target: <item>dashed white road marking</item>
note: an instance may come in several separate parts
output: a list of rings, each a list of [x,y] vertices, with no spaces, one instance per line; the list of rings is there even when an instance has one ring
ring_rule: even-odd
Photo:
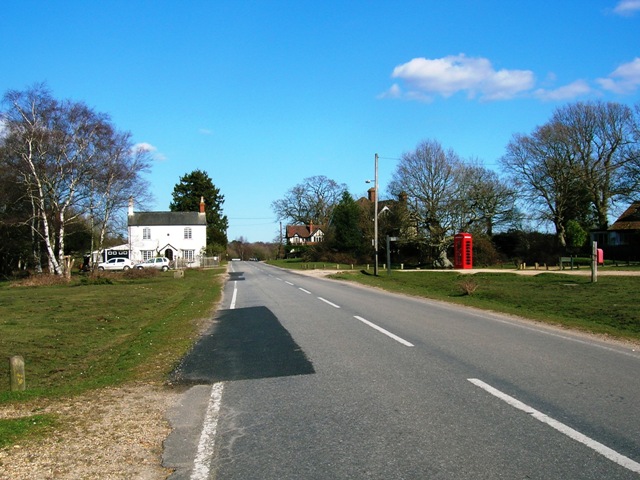
[[[236,302],[237,298],[237,282],[234,281],[234,285],[232,297],[230,305],[230,309],[235,309]]]
[[[548,425],[571,438],[581,443],[614,462],[622,466],[635,473],[640,473],[640,463],[626,457],[621,454],[562,423],[525,404],[478,379],[467,379],[472,383],[517,409],[529,414],[534,418]]]
[[[340,308],[340,306],[321,297],[316,297],[320,300],[328,304],[329,305],[333,306],[335,308]]]
[[[380,332],[395,340],[400,343],[408,347],[414,347],[414,345],[406,340],[394,334],[375,324],[359,316],[353,316],[358,320]]]
[[[294,286],[294,284],[288,281],[285,281],[285,283],[289,285]]]
[[[306,290],[303,288],[299,287],[299,291],[300,290],[305,293],[310,294],[311,294],[311,292],[307,290]]]

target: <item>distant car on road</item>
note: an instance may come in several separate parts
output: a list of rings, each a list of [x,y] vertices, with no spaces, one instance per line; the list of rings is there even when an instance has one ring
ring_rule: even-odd
[[[170,262],[168,258],[164,257],[156,257],[140,263],[135,266],[136,269],[142,269],[149,268],[161,270],[166,272],[170,267]]]
[[[106,270],[127,270],[133,267],[133,263],[130,259],[126,258],[113,258],[104,263],[99,263],[97,268],[101,271]]]

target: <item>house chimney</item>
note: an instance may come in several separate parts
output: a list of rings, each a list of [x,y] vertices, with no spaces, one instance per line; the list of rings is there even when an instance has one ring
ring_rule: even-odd
[[[376,191],[375,187],[373,187],[368,190],[368,198],[371,203],[375,202],[376,198]]]
[[[203,196],[201,196],[199,212],[201,213],[205,213],[205,205]]]
[[[134,213],[134,202],[133,197],[129,197],[128,208],[128,216],[132,216]]]
[[[309,230],[310,237],[313,233],[313,221],[310,221]]]

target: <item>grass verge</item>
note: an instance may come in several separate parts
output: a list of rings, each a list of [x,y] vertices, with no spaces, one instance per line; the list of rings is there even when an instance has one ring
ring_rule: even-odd
[[[21,282],[7,282],[0,284],[0,359],[16,355],[22,356],[25,362],[26,392],[10,392],[9,362],[0,371],[0,405],[11,403],[76,395],[91,389],[118,385],[129,381],[162,382],[191,346],[204,320],[211,317],[214,305],[221,295],[223,269],[209,270],[187,270],[183,278],[174,278],[173,272],[137,271],[106,273],[89,277],[75,277],[69,284],[53,281],[46,285]],[[35,435],[55,419],[37,416],[2,421],[0,425],[0,446],[24,434]]]
[[[279,267],[295,270],[352,270],[357,271],[367,269],[366,265],[341,264],[325,262],[308,262],[298,258],[292,259],[270,260],[266,263]],[[373,264],[368,266],[373,273]]]
[[[395,272],[391,275],[382,274],[376,277],[362,272],[335,273],[332,278],[353,281],[395,292],[440,300],[506,313],[595,333],[636,341],[640,340],[640,310],[637,306],[637,292],[640,285],[640,278],[629,276],[599,276],[597,283],[591,283],[588,276],[570,276],[562,274],[544,273],[533,276],[523,276],[511,273],[479,273],[471,275],[452,272],[438,272],[421,271],[417,272]]]

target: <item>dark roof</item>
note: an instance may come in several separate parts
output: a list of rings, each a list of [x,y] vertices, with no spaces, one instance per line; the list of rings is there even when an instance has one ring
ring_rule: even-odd
[[[309,237],[309,230],[307,226],[303,225],[287,225],[286,230],[286,237],[291,238],[297,235],[300,237],[305,238]]]
[[[614,224],[610,226],[608,230],[616,231],[619,230],[640,230],[640,200],[632,203],[628,209],[618,218]]]
[[[302,238],[309,238],[313,235],[311,234],[309,226],[303,225],[286,225],[286,238],[293,238],[296,234]],[[313,233],[314,234],[319,230],[324,233],[325,228],[324,226],[312,225]]]
[[[191,225],[206,225],[206,214],[197,212],[137,212],[128,216],[128,226],[168,226]]]

